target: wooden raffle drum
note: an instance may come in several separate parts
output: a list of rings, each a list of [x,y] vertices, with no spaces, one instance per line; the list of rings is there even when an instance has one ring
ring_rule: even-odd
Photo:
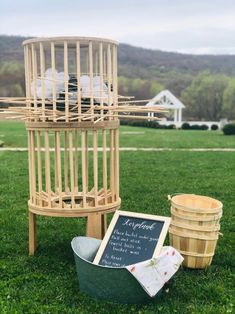
[[[29,172],[30,199],[28,203],[29,209],[29,254],[33,255],[36,248],[36,215],[63,217],[87,217],[87,226],[86,235],[91,237],[102,238],[106,230],[106,214],[114,211],[120,207],[119,188],[119,122],[118,115],[109,110],[109,106],[116,106],[118,101],[117,86],[117,43],[110,40],[91,38],[55,38],[31,39],[24,42],[26,92],[26,108],[33,108],[34,112],[33,116],[26,117],[26,126],[28,133]],[[89,77],[90,86],[89,93],[89,105],[84,105],[79,84],[70,84],[77,88],[77,100],[71,102],[67,76],[72,74],[78,81],[83,74]],[[106,96],[107,103],[103,104],[104,94],[102,87],[99,92],[100,108],[97,113],[93,88],[93,77],[99,78],[100,86],[107,85]],[[64,100],[58,100],[56,93],[58,81],[55,74],[59,68],[64,72]],[[52,77],[51,81],[52,89],[52,98],[50,102],[46,96],[46,86],[48,80],[45,76],[45,70],[51,67]],[[90,118],[85,121],[81,118],[85,107],[86,115],[90,114]],[[38,97],[37,85],[40,80],[41,92],[41,97]],[[64,106],[64,110],[58,109],[58,104]],[[50,112],[46,109],[51,105]],[[40,115],[36,115],[38,108]]]

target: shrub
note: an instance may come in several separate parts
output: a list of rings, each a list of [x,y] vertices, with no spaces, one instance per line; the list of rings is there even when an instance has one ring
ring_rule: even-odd
[[[144,127],[152,128],[157,129],[176,129],[176,126],[174,124],[166,125],[161,125],[157,122],[156,121],[138,120],[140,121],[132,120],[126,120],[122,119],[124,120],[120,120],[120,124],[123,125],[133,126]]]
[[[235,135],[235,124],[231,124],[233,123],[229,124],[228,124],[223,127],[223,131],[224,135]]]
[[[196,124],[195,124],[191,126],[190,129],[195,130],[201,130],[201,126]]]
[[[189,130],[191,128],[189,123],[186,122],[182,124],[181,128],[184,130]]]
[[[218,125],[214,124],[212,124],[211,129],[212,130],[218,130]]]
[[[201,126],[201,130],[208,130],[208,125],[204,125],[206,124],[202,125]]]

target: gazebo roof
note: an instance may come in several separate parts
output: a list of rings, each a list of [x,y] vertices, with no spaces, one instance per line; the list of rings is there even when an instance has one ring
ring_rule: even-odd
[[[146,104],[146,106],[158,106],[162,108],[171,109],[180,109],[185,108],[185,105],[168,90],[163,90],[154,97],[151,101]]]

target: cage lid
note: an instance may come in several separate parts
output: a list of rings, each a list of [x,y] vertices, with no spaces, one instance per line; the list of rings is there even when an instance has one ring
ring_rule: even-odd
[[[89,44],[89,42],[97,43],[101,43],[118,45],[118,42],[110,39],[93,37],[77,37],[68,36],[64,37],[42,37],[34,38],[23,41],[23,45],[31,44],[35,43],[36,44],[42,43],[46,44],[50,44],[52,42],[58,46],[56,47],[63,47],[63,43],[66,41],[69,45],[70,48],[74,48],[76,47],[76,43],[79,42],[81,47],[87,47]]]

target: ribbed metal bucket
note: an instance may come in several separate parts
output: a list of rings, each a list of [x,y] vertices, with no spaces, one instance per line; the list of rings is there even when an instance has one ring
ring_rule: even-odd
[[[87,237],[76,237],[72,240],[71,244],[74,254],[80,290],[88,294],[93,297],[122,303],[137,304],[135,303],[142,304],[147,303],[156,299],[160,292],[158,293],[156,297],[152,298],[147,294],[135,278],[124,268],[105,267],[103,266],[93,264],[92,262],[100,245],[101,240]]]

